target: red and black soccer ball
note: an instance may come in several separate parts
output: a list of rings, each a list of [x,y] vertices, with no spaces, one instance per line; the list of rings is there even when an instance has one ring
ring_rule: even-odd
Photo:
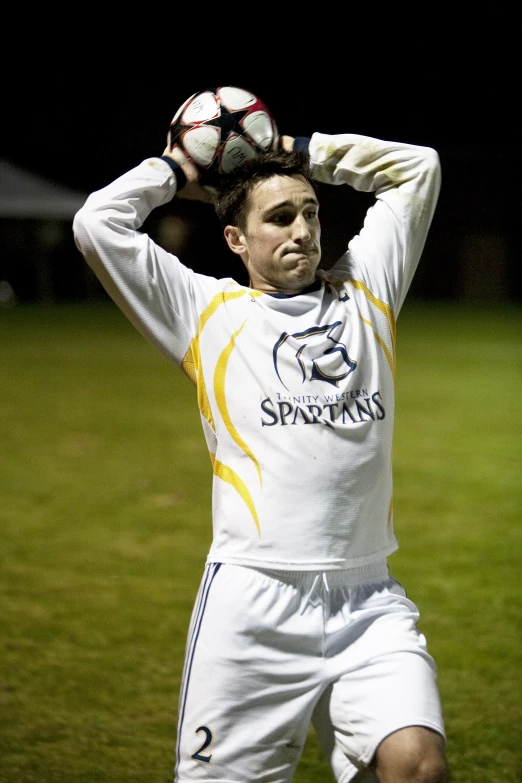
[[[261,99],[251,92],[234,86],[223,86],[213,89],[206,89],[195,93],[183,103],[175,113],[169,128],[168,139],[169,148],[178,145],[200,171],[201,185],[214,186],[221,175],[228,173],[248,159],[263,151],[268,151],[276,148],[279,136],[274,116]]]

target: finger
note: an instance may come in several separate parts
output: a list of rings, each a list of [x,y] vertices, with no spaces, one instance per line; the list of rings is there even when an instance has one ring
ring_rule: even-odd
[[[284,135],[280,137],[280,144],[282,149],[287,152],[292,152],[294,145],[294,141],[295,141],[294,137]]]
[[[171,148],[168,145],[163,154],[173,159],[182,169],[186,177],[188,183],[197,181],[199,178],[199,172],[197,168],[194,164],[183,152],[177,145],[176,145]]]

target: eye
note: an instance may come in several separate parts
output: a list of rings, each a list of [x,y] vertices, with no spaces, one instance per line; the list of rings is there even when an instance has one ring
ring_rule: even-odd
[[[277,213],[279,214],[272,215],[269,221],[275,224],[280,225],[288,225],[292,222],[293,218],[290,214],[286,213]]]

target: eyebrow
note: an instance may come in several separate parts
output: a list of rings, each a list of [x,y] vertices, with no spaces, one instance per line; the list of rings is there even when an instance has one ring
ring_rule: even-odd
[[[285,200],[274,205],[270,207],[263,213],[267,215],[282,208],[291,207],[293,208],[295,206],[294,202],[289,200]],[[305,199],[305,200],[299,208],[300,208],[312,205],[312,206],[319,207],[319,203],[317,199],[311,196]]]

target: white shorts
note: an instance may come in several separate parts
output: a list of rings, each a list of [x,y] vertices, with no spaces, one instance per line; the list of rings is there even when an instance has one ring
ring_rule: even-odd
[[[417,630],[418,610],[395,580],[389,577],[386,561],[358,569],[322,573],[298,572],[267,572],[235,565],[211,564],[206,567],[192,616],[180,692],[175,782],[216,781],[223,783],[288,783],[292,780],[312,721],[337,783],[346,783],[370,763],[379,744],[389,733],[411,725],[427,726],[445,736],[434,661],[427,651],[425,637]]]

